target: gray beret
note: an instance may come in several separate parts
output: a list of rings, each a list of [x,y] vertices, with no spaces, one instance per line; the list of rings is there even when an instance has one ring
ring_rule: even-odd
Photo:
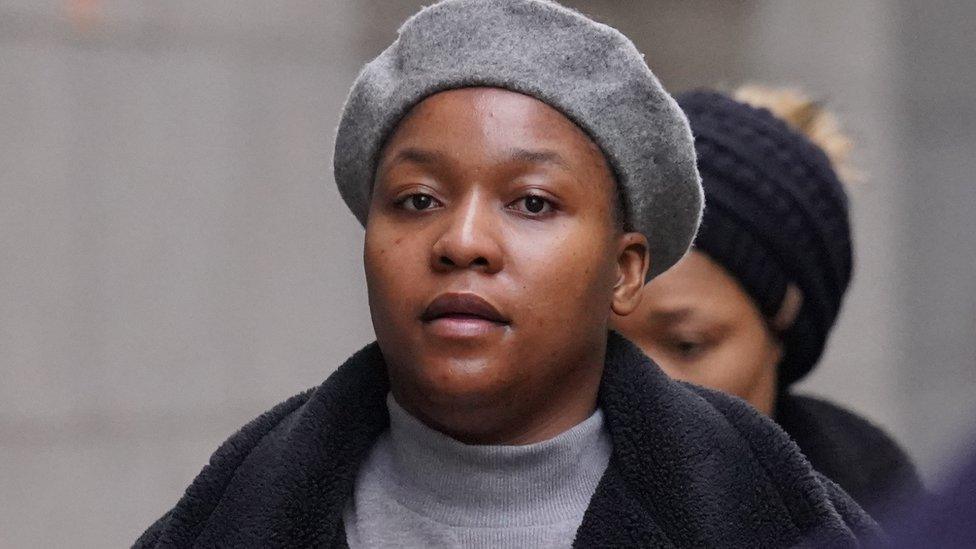
[[[341,195],[359,221],[365,225],[377,162],[383,145],[403,116],[415,105],[432,94],[451,89],[480,86],[501,88],[531,96],[559,110],[589,135],[601,149],[614,172],[622,199],[626,226],[647,236],[652,259],[648,279],[665,271],[687,253],[701,218],[703,202],[692,137],[685,115],[653,75],[632,43],[617,30],[589,19],[579,13],[546,0],[448,0],[423,9],[404,23],[395,42],[362,69],[347,99],[337,133],[333,172]]]

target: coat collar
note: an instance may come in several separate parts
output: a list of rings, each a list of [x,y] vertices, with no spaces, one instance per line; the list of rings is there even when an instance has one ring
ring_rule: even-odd
[[[576,546],[645,546],[792,545],[803,539],[826,539],[844,545],[853,538],[815,474],[790,440],[776,426],[738,400],[669,379],[632,344],[611,333],[599,398],[613,446],[611,460],[578,530]],[[180,502],[158,525],[159,531],[152,534],[158,545],[311,546],[345,546],[341,511],[353,495],[356,474],[370,447],[389,422],[385,399],[389,386],[382,354],[375,342],[352,357],[319,387],[283,403],[246,426],[219,449]]]

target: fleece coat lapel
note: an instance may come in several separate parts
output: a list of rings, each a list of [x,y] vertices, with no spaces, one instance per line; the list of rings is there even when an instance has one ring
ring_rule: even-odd
[[[838,546],[856,546],[856,538],[876,535],[874,523],[841,491],[813,471],[798,449],[780,429],[737,399],[670,380],[629,342],[612,333],[599,397],[613,445],[611,460],[577,533],[576,547],[790,546],[808,542]],[[141,536],[136,547],[345,547],[342,511],[352,497],[356,474],[372,444],[389,423],[385,400],[389,384],[382,356],[375,342],[352,357],[319,387],[291,398],[248,424],[219,448],[176,506]]]

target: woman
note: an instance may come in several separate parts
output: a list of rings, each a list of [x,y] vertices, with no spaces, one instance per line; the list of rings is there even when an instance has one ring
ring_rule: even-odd
[[[832,116],[798,92],[750,86],[741,89],[732,97],[704,90],[677,96],[693,130],[707,206],[694,249],[678,265],[645,287],[642,303],[633,315],[615,317],[614,326],[656,360],[672,377],[737,395],[774,419],[789,433],[816,469],[839,484],[874,517],[885,517],[906,498],[922,489],[918,475],[904,451],[881,430],[853,413],[823,400],[795,395],[789,388],[817,364],[851,278],[852,260],[847,197],[837,173],[845,173],[842,160],[851,145]]]
[[[366,226],[364,258],[369,304],[377,339],[315,389],[292,398],[246,426],[219,449],[176,506],[141,537],[139,547],[205,546],[262,547],[503,547],[794,546],[814,541],[849,547],[876,535],[876,524],[841,490],[813,470],[776,426],[734,398],[672,381],[621,337],[607,335],[611,312],[625,316],[635,308],[646,278],[664,271],[686,252],[701,216],[701,192],[690,131],[682,114],[623,34],[554,3],[535,0],[451,0],[426,8],[405,23],[393,45],[365,67],[352,88],[337,134],[334,165],[337,184],[348,206]]]

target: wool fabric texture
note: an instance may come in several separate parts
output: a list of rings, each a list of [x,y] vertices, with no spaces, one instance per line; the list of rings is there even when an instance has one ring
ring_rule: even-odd
[[[786,387],[809,372],[821,356],[830,331],[836,319],[852,273],[852,248],[847,196],[825,152],[766,110],[754,108],[713,91],[697,91],[678,95],[678,101],[688,117],[695,139],[699,168],[708,203],[695,246],[730,271],[768,319],[776,316],[790,283],[797,285],[804,301],[793,325],[782,334],[785,355],[779,366],[779,384]]]
[[[616,334],[610,335],[598,400],[612,447],[610,459],[576,533],[574,547],[858,547],[860,542],[880,539],[877,525],[842,489],[814,470],[796,446],[777,425],[737,398],[671,379],[634,346]],[[221,446],[174,507],[146,531],[134,545],[138,548],[187,547],[347,547],[342,513],[354,494],[356,474],[380,435],[390,426],[386,399],[390,385],[380,348],[374,342],[348,360],[318,388],[299,394],[252,421]]]
[[[882,429],[863,418],[828,401],[787,392],[777,397],[773,418],[791,437],[816,470],[835,482],[887,530],[897,529],[896,511],[911,506],[924,497],[926,492],[918,472],[906,452]]]
[[[361,70],[347,99],[338,128],[333,161],[335,179],[342,197],[359,221],[365,226],[376,168],[383,145],[403,116],[425,97],[447,90],[469,87],[496,87],[528,95],[555,108],[581,128],[601,149],[615,175],[626,227],[647,235],[651,254],[650,278],[668,269],[685,254],[699,225],[703,200],[691,136],[685,116],[654,76],[633,44],[617,30],[589,19],[575,11],[546,0],[448,0],[423,9],[403,24],[395,42]]]
[[[342,515],[349,547],[454,547],[470,549],[570,547],[590,501],[607,466],[611,453],[611,444],[600,409],[578,425],[548,440],[528,445],[467,445],[428,427],[402,409],[391,395],[387,400],[391,426],[372,447],[357,476],[353,498]]]

